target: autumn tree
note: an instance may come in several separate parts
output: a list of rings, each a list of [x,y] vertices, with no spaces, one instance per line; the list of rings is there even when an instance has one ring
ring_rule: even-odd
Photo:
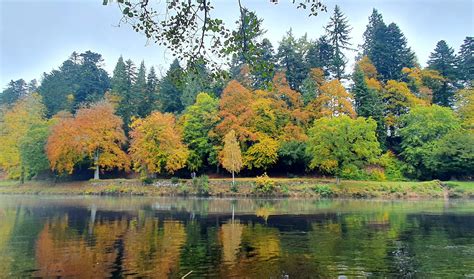
[[[243,163],[242,159],[241,150],[236,138],[236,134],[234,130],[232,130],[226,134],[224,138],[224,146],[220,154],[220,161],[223,167],[227,170],[232,173],[232,182],[235,186],[235,180],[234,173],[238,172],[242,169]]]
[[[47,142],[46,148],[47,156],[50,162],[51,169],[60,173],[72,173],[76,164],[86,159],[92,160],[94,171],[94,179],[99,179],[100,168],[110,169],[114,168],[123,169],[128,169],[129,162],[127,154],[121,148],[126,140],[122,126],[123,122],[120,118],[114,114],[114,110],[111,104],[103,101],[79,109],[74,117],[60,119],[53,127]]]
[[[402,82],[398,82],[393,80],[389,80],[385,86],[384,91],[383,100],[385,104],[384,108],[385,108],[384,114],[386,126],[389,131],[389,137],[395,138],[398,127],[398,119],[403,115],[409,112],[410,108],[412,108],[418,105],[427,105],[427,102],[422,100],[418,98],[411,92],[406,83]]]
[[[455,98],[455,103],[456,111],[458,115],[461,119],[464,125],[468,129],[474,129],[474,88],[469,87],[464,89],[457,91]]]
[[[189,153],[187,147],[183,144],[181,132],[176,126],[175,117],[171,114],[167,113],[163,114],[159,112],[155,112],[145,118],[140,118],[135,120],[131,125],[132,129],[130,133],[131,140],[129,150],[133,164],[135,170],[141,172],[145,177],[153,174],[167,172],[172,173],[184,167]]]
[[[202,168],[206,163],[217,164],[217,158],[214,146],[216,137],[213,134],[213,130],[219,121],[218,112],[218,100],[205,93],[202,92],[197,95],[195,103],[187,108],[183,117],[183,141],[188,147],[190,151],[187,164],[189,169],[195,171]]]
[[[338,116],[344,114],[354,118],[356,114],[353,108],[351,99],[352,99],[351,95],[347,92],[339,80],[336,79],[329,82],[327,82],[320,87],[320,93],[318,97],[313,101],[309,105],[309,110],[313,112],[316,118],[323,117],[329,117]]]
[[[403,68],[402,72],[406,77],[407,82],[410,89],[417,97],[426,101],[430,103],[436,103],[434,98],[439,98],[435,96],[441,90],[445,83],[445,79],[438,71],[427,68],[421,69],[416,67],[414,68]]]
[[[304,105],[306,105],[316,98],[318,95],[319,97],[319,92],[321,85],[325,82],[325,78],[324,71],[320,68],[312,68],[308,74],[307,78],[303,81],[302,88],[301,88],[303,103],[304,101]]]
[[[244,165],[249,169],[257,168],[255,169],[263,169],[265,170],[276,163],[278,159],[278,155],[279,143],[275,140],[267,136],[262,136],[262,138],[260,139],[247,150],[244,155]]]
[[[381,152],[380,148],[376,135],[376,122],[372,119],[367,119],[360,117],[353,119],[346,115],[331,118],[324,117],[315,121],[313,126],[309,131],[309,138],[306,150],[311,159],[309,166],[312,169],[317,168],[325,172],[335,175],[338,183],[341,175],[354,169],[359,170],[368,164],[376,162]]]
[[[10,178],[17,179],[22,179],[26,176],[25,172],[32,173],[27,166],[26,159],[21,153],[27,151],[21,147],[25,140],[32,135],[32,130],[40,126],[46,125],[46,121],[44,117],[45,113],[45,108],[42,102],[42,98],[37,94],[33,94],[18,100],[10,109],[4,108],[0,115],[0,167],[5,170]],[[42,156],[43,150],[39,148],[39,153],[32,155],[38,157]]]

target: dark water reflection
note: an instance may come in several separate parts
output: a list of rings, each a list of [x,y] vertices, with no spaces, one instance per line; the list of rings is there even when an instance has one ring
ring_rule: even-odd
[[[343,275],[350,277],[446,278],[474,276],[474,203],[470,201],[447,202],[338,200],[334,201],[289,200],[147,198],[77,198],[0,196],[0,277],[80,277],[84,278],[131,277],[179,278],[191,272],[186,278],[218,277],[223,278],[334,278]]]

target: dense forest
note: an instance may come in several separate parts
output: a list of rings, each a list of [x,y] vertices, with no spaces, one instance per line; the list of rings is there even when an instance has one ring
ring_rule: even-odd
[[[222,173],[222,168],[232,173],[251,176],[265,172],[283,176],[308,175],[328,175],[348,179],[387,180],[470,179],[474,173],[474,38],[467,36],[457,52],[444,41],[439,41],[430,55],[426,68],[421,67],[397,23],[386,23],[380,13],[374,8],[363,36],[364,43],[356,47],[351,42],[351,25],[340,8],[336,6],[322,36],[310,39],[311,34],[296,38],[290,29],[275,48],[266,37],[260,20],[254,12],[247,12],[240,23],[254,26],[245,38],[252,43],[252,51],[234,53],[224,74],[217,75],[203,61],[190,67],[175,59],[165,74],[161,75],[152,67],[119,57],[111,77],[104,69],[102,55],[92,52],[74,53],[56,69],[43,75],[40,82],[19,80],[10,82],[0,95],[0,166],[10,178],[22,180],[45,177],[52,174],[66,176],[93,169],[98,180],[100,172],[118,176],[137,172],[143,179],[173,175],[189,177],[190,173]],[[349,69],[348,54],[356,55],[354,69]]]

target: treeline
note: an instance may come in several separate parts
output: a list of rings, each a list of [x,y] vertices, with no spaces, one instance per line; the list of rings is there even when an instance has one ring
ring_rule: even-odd
[[[246,51],[234,53],[227,75],[215,75],[202,63],[182,67],[176,59],[161,79],[152,66],[148,71],[143,61],[138,67],[133,61],[119,58],[111,78],[103,68],[101,55],[93,52],[75,53],[56,70],[44,74],[39,87],[35,82],[11,81],[0,96],[2,108],[0,118],[0,165],[12,179],[29,179],[50,169],[58,174],[70,174],[81,168],[93,166],[97,179],[101,170],[120,169],[139,172],[144,178],[154,177],[158,174],[219,172],[220,166],[233,173],[242,171],[249,175],[266,171],[287,174],[319,173],[354,179],[374,179],[379,180],[471,178],[474,172],[474,97],[472,83],[474,76],[474,37],[466,37],[457,55],[445,41],[438,42],[425,68],[420,67],[402,32],[395,23],[385,24],[381,14],[373,10],[352,73],[347,73],[347,54],[352,52],[349,22],[337,5],[324,35],[313,41],[305,36],[296,39],[290,30],[284,37],[275,51],[269,40],[262,38],[261,21],[254,12],[247,12],[243,23],[256,27],[245,36],[252,47]]]

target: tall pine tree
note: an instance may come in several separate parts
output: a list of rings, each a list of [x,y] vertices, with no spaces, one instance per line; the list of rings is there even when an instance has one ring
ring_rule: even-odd
[[[182,97],[183,81],[183,70],[179,64],[178,60],[176,58],[170,66],[170,67],[165,76],[160,83],[159,97],[159,101],[161,106],[161,110],[164,112],[180,113],[184,109],[183,105],[181,101]]]
[[[466,37],[463,43],[460,48],[458,55],[457,65],[458,67],[458,76],[461,81],[466,85],[470,83],[470,82],[474,80],[474,37]]]
[[[334,11],[333,17],[330,17],[330,21],[326,27],[326,31],[328,35],[329,41],[333,49],[333,53],[331,61],[331,71],[334,76],[340,81],[344,76],[345,67],[347,63],[347,59],[343,53],[343,49],[344,50],[350,49],[350,31],[352,30],[348,22],[347,17],[344,16],[338,5],[336,5]]]
[[[435,49],[430,55],[428,62],[428,68],[438,71],[445,79],[442,86],[437,90],[433,92],[433,103],[443,106],[451,106],[454,92],[454,85],[456,81],[457,74],[456,65],[456,57],[454,54],[454,50],[450,47],[447,44],[444,40],[440,40],[437,44]]]
[[[299,90],[299,89],[307,75],[308,71],[307,65],[304,60],[304,55],[300,52],[301,48],[298,47],[298,43],[294,37],[291,28],[284,37],[280,43],[278,50],[277,56],[279,63],[280,68],[285,71],[287,80],[292,90]]]

